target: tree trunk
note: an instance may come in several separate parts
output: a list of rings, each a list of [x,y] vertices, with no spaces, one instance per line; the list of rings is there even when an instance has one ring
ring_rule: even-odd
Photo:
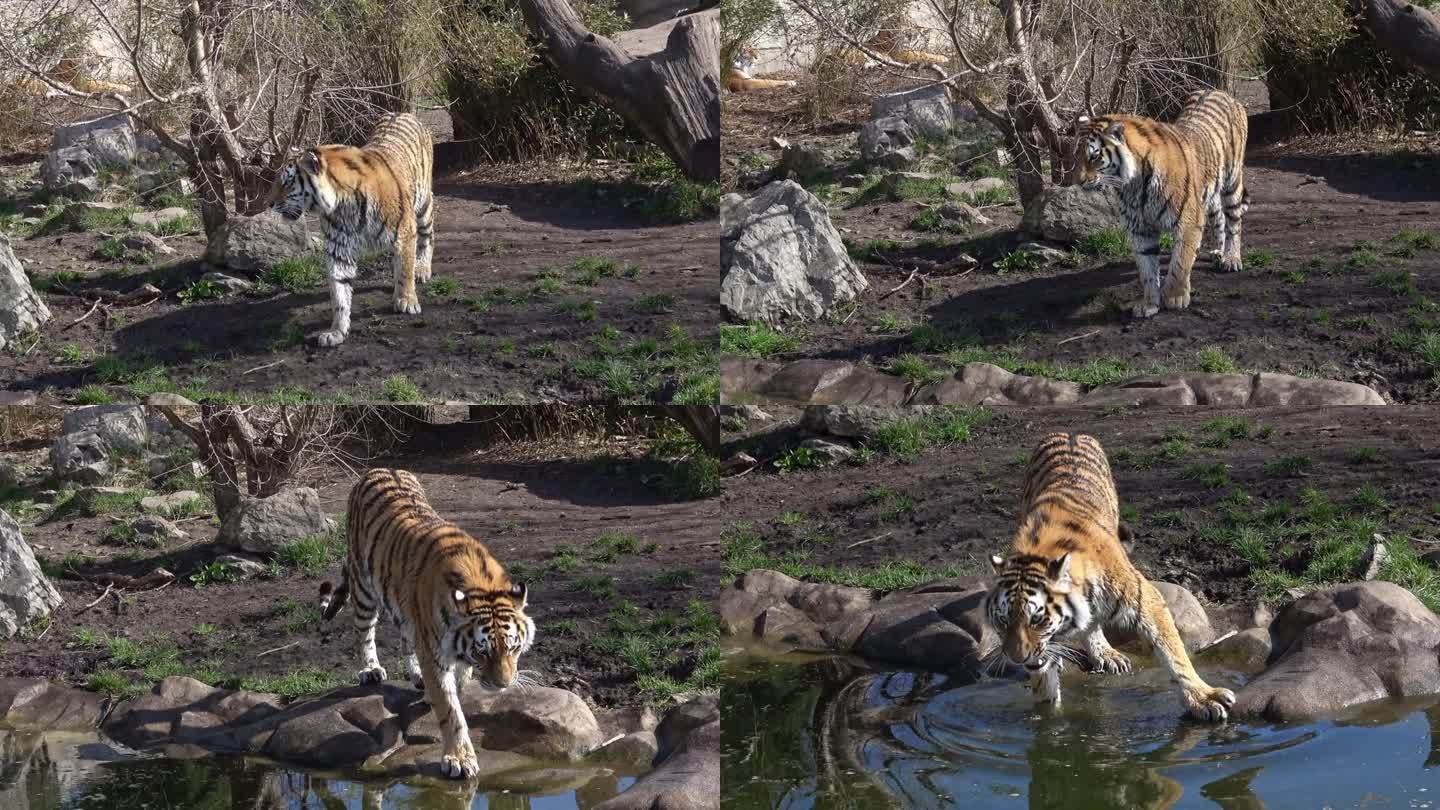
[[[715,406],[699,405],[675,406],[661,406],[661,410],[668,416],[678,422],[710,455],[718,457],[720,441],[719,420],[719,408]]]
[[[1440,15],[1405,0],[1355,0],[1361,14],[1361,24],[1374,38],[1378,46],[1387,51],[1404,65],[1415,67],[1440,82]]]
[[[529,30],[545,41],[548,58],[560,75],[602,104],[613,109],[665,151],[690,179],[705,182],[718,180],[720,145],[718,18],[712,14],[687,16],[679,20],[670,32],[664,50],[636,60],[610,40],[587,31],[568,0],[518,0]]]

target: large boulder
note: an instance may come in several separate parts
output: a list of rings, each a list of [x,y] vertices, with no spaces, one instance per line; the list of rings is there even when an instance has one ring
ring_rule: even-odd
[[[119,168],[129,167],[136,159],[138,152],[136,134],[127,116],[111,116],[86,123],[55,127],[53,142],[51,146],[52,151],[70,148],[82,149],[92,155],[98,165]]]
[[[709,695],[694,698],[671,709],[654,732],[659,746],[652,771],[642,776],[623,793],[597,806],[595,810],[711,810],[720,806],[720,713],[718,696]]]
[[[31,549],[24,540],[18,523],[5,510],[0,510],[0,633],[8,639],[32,622],[46,617],[64,601],[59,593],[46,579]]]
[[[913,89],[878,96],[872,99],[872,120],[881,120],[892,117],[902,118],[920,135],[930,138],[943,138],[950,134],[955,122],[954,112],[944,86],[932,84]]]
[[[1386,582],[1373,581],[1332,586],[1301,597],[1281,611],[1269,627],[1273,647],[1268,668],[1238,691],[1235,716],[1259,716],[1278,722],[1310,719],[1332,714],[1347,707],[1379,699],[1409,697],[1440,692],[1440,618],[1405,588]]]
[[[850,258],[822,203],[799,185],[789,180],[768,184],[754,196],[723,207],[721,229],[722,305],[732,318],[775,324],[787,318],[815,320],[837,306],[853,299],[868,288],[868,282]]]
[[[111,447],[134,452],[142,451],[147,444],[148,432],[146,417],[143,408],[137,405],[97,405],[70,409],[65,411],[62,418],[62,433],[68,434],[83,431],[93,431]]]
[[[328,531],[331,524],[321,507],[318,493],[310,487],[290,487],[263,498],[242,496],[239,504],[225,517],[216,539],[221,546],[261,554],[275,554],[285,543]]]
[[[1092,191],[1081,186],[1053,186],[1046,189],[1027,206],[1021,225],[1022,229],[1047,240],[1064,243],[1074,243],[1089,234],[1108,229],[1126,229],[1125,221],[1121,215],[1118,193],[1108,187]]]
[[[72,481],[84,484],[98,484],[108,480],[113,472],[109,462],[109,445],[93,429],[60,435],[50,450],[50,460],[54,476],[61,481]]]
[[[892,169],[903,169],[915,160],[916,130],[906,119],[898,116],[891,116],[864,124],[858,136],[858,143],[861,159],[866,165]]]
[[[233,216],[211,237],[204,256],[206,262],[217,267],[225,267],[237,272],[260,272],[287,258],[300,256],[311,251],[304,219],[288,221],[271,211],[250,217]]]
[[[506,689],[499,692],[483,689],[473,682],[462,693],[462,703],[468,724],[481,747],[494,750],[505,750],[542,758],[575,760],[586,755],[603,741],[595,715],[579,696],[567,690],[545,687],[538,687],[526,690]]]
[[[88,731],[96,727],[106,707],[106,698],[99,694],[81,689],[67,687],[40,679],[9,677],[0,679],[0,721],[9,729],[21,731]]]
[[[77,146],[50,150],[41,165],[40,176],[44,189],[51,194],[82,199],[98,193],[100,189],[99,175],[100,165],[95,156],[85,149]]]
[[[14,253],[7,238],[0,234],[0,350],[23,333],[37,330],[52,317],[43,300],[34,290],[18,258]]]

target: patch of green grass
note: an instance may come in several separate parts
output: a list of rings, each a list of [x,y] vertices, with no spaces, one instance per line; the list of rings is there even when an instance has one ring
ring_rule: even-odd
[[[1304,284],[1307,279],[1307,275],[1302,271],[1296,270],[1286,272],[1282,275],[1282,279],[1288,284],[1297,285]]]
[[[61,363],[69,365],[80,365],[92,363],[97,357],[94,351],[74,344],[65,344],[57,354],[57,358]]]
[[[590,560],[595,563],[603,564],[614,563],[620,556],[637,553],[640,547],[640,542],[635,535],[624,532],[606,531],[589,544],[590,554]]]
[[[914,512],[915,500],[908,494],[885,487],[875,487],[866,492],[866,502],[879,507],[874,518],[874,522],[877,526],[897,521],[904,515]]]
[[[432,278],[424,287],[425,296],[433,298],[447,300],[457,297],[460,290],[459,282],[453,277],[437,277]]]
[[[280,547],[277,557],[284,566],[295,569],[307,576],[320,576],[333,564],[343,559],[346,553],[346,540],[343,526],[338,526],[328,532],[288,541]]]
[[[1366,464],[1377,463],[1380,459],[1380,451],[1372,447],[1359,447],[1351,451],[1350,456],[1351,462],[1357,464]]]
[[[821,466],[822,460],[818,453],[809,447],[799,446],[787,450],[774,462],[778,471],[783,474],[792,472],[802,469]]]
[[[317,667],[303,667],[279,676],[248,676],[234,680],[234,688],[254,692],[275,694],[288,699],[293,699],[325,692],[348,684],[351,678],[343,676],[334,671],[321,669]]]
[[[1220,416],[1207,420],[1200,428],[1203,437],[1198,441],[1202,446],[1212,448],[1227,448],[1233,440],[1248,439],[1259,435],[1260,429],[1246,416]]]
[[[576,282],[585,286],[594,286],[600,279],[615,277],[621,273],[621,265],[615,260],[610,258],[595,256],[586,256],[576,259],[570,267],[576,276]]]
[[[236,581],[238,577],[237,573],[231,569],[229,565],[223,562],[215,561],[200,567],[189,576],[190,582],[197,588],[202,588],[209,585],[220,584]]]
[[[97,670],[89,675],[86,681],[86,688],[91,691],[122,699],[128,699],[144,694],[148,691],[148,685],[133,681],[120,670],[112,667],[106,667]]]
[[[578,323],[587,323],[594,322],[598,317],[598,307],[595,301],[565,301],[556,306],[557,311],[570,315]]]
[[[1242,257],[1242,266],[1252,270],[1262,270],[1275,263],[1276,258],[1272,251],[1261,249],[1253,249],[1245,251]]]
[[[1230,482],[1225,464],[1218,462],[1210,463],[1194,463],[1186,466],[1182,472],[1180,477],[1190,480],[1198,481],[1203,485],[1212,489],[1228,486]]]
[[[667,293],[659,293],[651,295],[644,296],[631,301],[631,309],[637,312],[645,314],[662,314],[670,312],[674,306],[674,296]]]
[[[753,323],[740,325],[722,325],[720,332],[720,346],[722,353],[764,359],[795,350],[797,343],[793,337],[763,324]]]
[[[946,218],[937,207],[927,207],[912,217],[907,226],[911,230],[923,232],[935,232],[964,233],[966,229],[964,223]]]
[[[944,372],[931,366],[924,358],[914,354],[904,354],[891,359],[886,368],[888,372],[907,379],[911,384],[918,386],[937,381],[945,376]]]
[[[387,377],[382,381],[381,392],[382,399],[390,402],[403,403],[410,403],[422,401],[421,391],[405,374],[394,374]]]
[[[1433,231],[1424,231],[1406,226],[1388,240],[1399,246],[1406,247],[1412,251],[1427,250],[1434,250],[1440,247],[1440,236]]]
[[[1044,262],[1042,258],[1035,254],[1020,250],[1016,250],[996,261],[993,266],[997,275],[1006,275],[1010,273],[1021,273],[1043,268]]]
[[[889,311],[876,314],[870,321],[867,331],[873,334],[896,334],[912,328],[912,324],[908,319],[904,319]]]
[[[719,182],[699,183],[686,177],[668,156],[657,148],[648,148],[632,159],[630,175],[623,190],[623,204],[638,211],[650,220],[665,223],[678,223],[691,222],[716,216],[719,211],[720,187]]]
[[[1411,297],[1418,293],[1413,275],[1410,271],[1403,268],[1378,271],[1371,276],[1370,285],[1383,290],[1391,295]]]
[[[1265,471],[1271,475],[1294,476],[1302,474],[1313,465],[1313,459],[1306,455],[1282,456],[1267,462],[1264,467]]]
[[[260,280],[267,284],[284,289],[292,293],[302,293],[315,288],[321,283],[325,275],[324,260],[318,255],[312,254],[285,258],[265,270],[261,275]]]
[[[1230,374],[1242,372],[1241,366],[1225,350],[1217,346],[1208,346],[1196,351],[1196,364],[1200,370],[1210,373],[1226,373]]]
[[[96,249],[96,254],[101,257],[112,260],[118,260],[123,258],[126,251],[123,241],[120,237],[109,237],[100,243]]]
[[[974,430],[989,423],[994,417],[992,412],[982,407],[958,406],[945,406],[921,415],[899,417],[882,421],[867,440],[867,446],[880,453],[905,461],[912,461],[927,447],[967,443],[972,439]]]
[[[226,288],[212,281],[206,280],[199,280],[192,283],[178,293],[178,297],[182,304],[188,305],[203,301],[213,300],[221,298],[226,294]]]
[[[1083,253],[1094,257],[1113,260],[1126,258],[1130,255],[1131,247],[1128,236],[1125,231],[1118,228],[1111,228],[1085,235],[1079,242],[1077,246]]]
[[[615,577],[606,575],[583,575],[574,578],[569,585],[571,590],[587,594],[594,597],[603,598],[615,598],[618,594]]]

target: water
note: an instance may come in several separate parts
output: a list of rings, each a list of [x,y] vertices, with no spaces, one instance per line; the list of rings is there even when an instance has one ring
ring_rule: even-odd
[[[477,788],[437,779],[387,783],[367,781],[288,768],[267,761],[235,756],[173,759],[134,752],[91,734],[0,730],[0,810],[300,810],[561,810],[586,810],[616,795],[635,780],[594,765],[562,765],[498,774]]]
[[[722,790],[725,810],[865,808],[1064,808],[1068,810],[1199,808],[1242,810],[1305,808],[1440,808],[1440,699],[1369,704],[1332,721],[1286,726],[1240,723],[1211,727],[1181,721],[1178,701],[1163,673],[1150,664],[1132,676],[1074,676],[1063,680],[1064,708],[1057,712],[1038,710],[1024,684],[994,680],[960,686],[936,675],[871,671],[840,659],[762,658],[733,650],[725,659],[722,732]],[[1207,681],[1236,688],[1245,676],[1202,667]]]

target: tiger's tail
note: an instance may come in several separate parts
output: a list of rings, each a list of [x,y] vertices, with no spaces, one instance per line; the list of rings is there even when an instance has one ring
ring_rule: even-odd
[[[348,570],[342,569],[341,579],[338,588],[327,581],[321,583],[319,590],[319,608],[322,614],[322,618],[327,621],[332,620],[348,602],[350,593],[348,578]]]

